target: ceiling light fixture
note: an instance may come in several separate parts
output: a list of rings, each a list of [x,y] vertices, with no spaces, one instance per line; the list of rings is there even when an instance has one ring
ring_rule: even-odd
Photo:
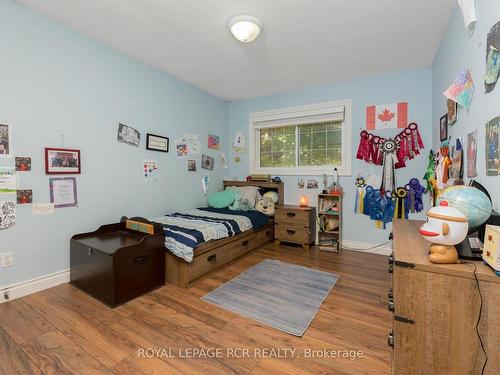
[[[231,32],[236,39],[244,43],[251,42],[257,38],[260,33],[262,29],[262,24],[260,20],[255,17],[247,15],[239,15],[241,16],[236,16],[230,19],[228,25]]]

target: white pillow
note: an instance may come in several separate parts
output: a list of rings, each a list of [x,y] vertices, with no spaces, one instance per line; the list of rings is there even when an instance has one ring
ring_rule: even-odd
[[[229,186],[225,189],[228,190],[238,190],[240,193],[242,197],[247,199],[250,207],[255,208],[255,204],[257,200],[261,197],[261,195],[259,191],[259,188],[254,186],[244,186],[240,187],[236,186]]]

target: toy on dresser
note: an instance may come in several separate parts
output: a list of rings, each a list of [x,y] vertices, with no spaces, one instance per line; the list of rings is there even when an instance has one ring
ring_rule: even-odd
[[[484,242],[484,246],[482,255],[483,259],[489,266],[493,268],[497,276],[500,276],[500,226],[486,225],[486,228]]]

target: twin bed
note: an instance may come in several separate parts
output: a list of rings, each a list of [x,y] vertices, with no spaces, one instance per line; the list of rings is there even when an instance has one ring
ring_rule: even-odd
[[[236,259],[250,251],[274,239],[274,219],[256,211],[232,211],[228,209],[203,208],[184,211],[153,219],[152,222],[161,224],[164,229],[166,253],[166,282],[181,287],[186,288],[194,281],[214,270]],[[259,188],[260,192],[275,191],[278,195],[278,205],[283,204],[284,188],[283,183],[261,182],[224,181],[224,188],[231,186],[253,186]]]

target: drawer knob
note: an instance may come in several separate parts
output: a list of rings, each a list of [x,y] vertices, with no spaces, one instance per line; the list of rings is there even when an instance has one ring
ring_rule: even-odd
[[[388,335],[388,342],[387,340],[388,346],[393,348],[394,346],[394,338],[393,331],[391,330]]]
[[[287,234],[290,235],[294,235],[295,234],[295,230],[293,230],[287,229]]]
[[[296,214],[292,212],[287,212],[287,217],[291,218],[296,216]]]
[[[214,254],[212,255],[211,255],[207,257],[207,261],[211,263],[215,263],[217,260],[217,256],[218,255]]]

